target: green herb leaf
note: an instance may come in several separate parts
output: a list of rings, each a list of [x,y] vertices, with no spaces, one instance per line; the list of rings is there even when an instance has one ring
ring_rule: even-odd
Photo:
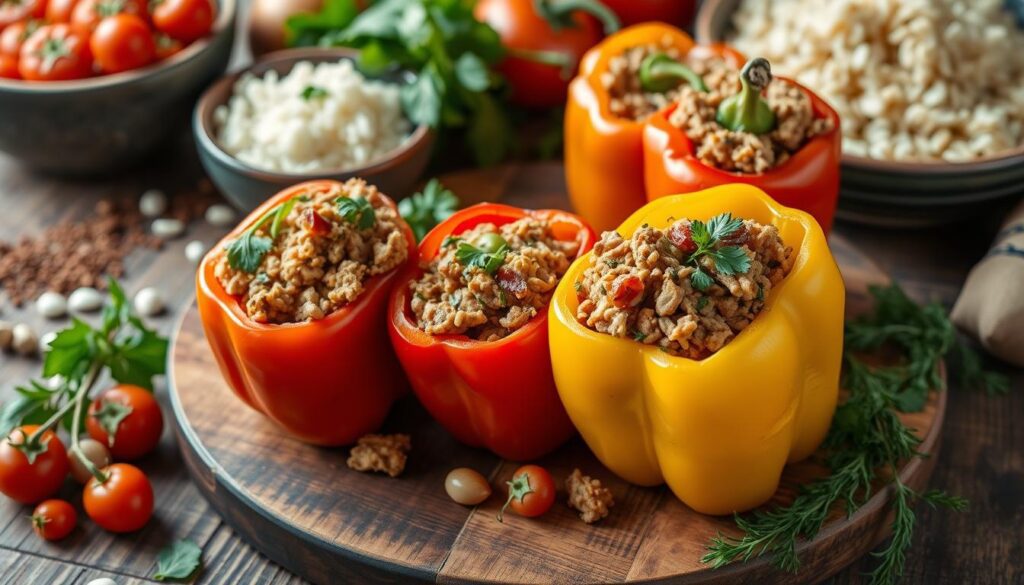
[[[131,414],[133,410],[130,406],[114,401],[104,401],[98,410],[91,414],[91,415],[108,435],[108,447],[113,447],[115,435],[120,424],[125,418]]]
[[[373,207],[367,199],[360,197],[339,197],[337,200],[337,206],[339,214],[348,222],[354,224],[358,229],[363,230],[370,229],[375,225],[376,219]]]
[[[435,178],[430,180],[421,192],[416,193],[398,203],[399,212],[412,229],[417,241],[421,241],[430,230],[453,214],[459,206],[458,198]],[[442,244],[443,249],[447,247],[458,238],[447,236]]]
[[[419,74],[414,82],[401,88],[400,96],[404,112],[414,124],[436,128],[440,126],[441,120],[443,80],[439,79],[439,74],[429,66]]]
[[[25,396],[18,395],[6,401],[0,408],[0,440],[6,440],[11,431],[23,424],[29,424],[32,422],[27,420],[34,412],[44,407],[44,402],[40,400],[29,398]]]
[[[145,328],[135,328],[120,336],[103,362],[110,370],[111,376],[120,383],[137,385],[150,390],[153,390],[153,377],[164,374],[166,366],[166,358],[169,345],[168,340]]]
[[[750,268],[751,265],[749,256],[741,248],[733,246],[724,246],[706,254],[715,262],[715,271],[722,275],[733,275],[746,273]]]
[[[642,342],[647,336],[646,334],[638,330],[633,330],[632,332],[632,336],[635,341]]]
[[[448,248],[452,246],[457,244],[462,241],[462,238],[455,236],[446,236],[444,240],[442,241],[441,248]]]
[[[705,296],[701,296],[696,303],[696,308],[698,312],[703,310],[709,303],[709,298]]]
[[[494,274],[504,262],[508,250],[507,246],[501,246],[495,253],[488,253],[475,246],[466,242],[460,242],[456,250],[455,258],[467,268],[476,267],[490,274]]]
[[[308,101],[319,98],[327,97],[329,93],[326,89],[313,85],[309,85],[303,89],[299,96],[304,100]]]
[[[231,268],[249,273],[255,272],[259,267],[265,255],[271,249],[273,242],[269,237],[259,236],[252,232],[246,232],[226,245],[228,263]]]
[[[702,269],[698,267],[690,276],[691,285],[698,291],[705,291],[714,284],[713,278],[706,272]]]
[[[299,13],[289,16],[284,27],[286,44],[290,46],[312,46],[317,44],[323,35],[335,30],[342,29],[350,24],[358,14],[358,7],[355,0],[324,0],[322,10],[318,13]]]
[[[61,330],[50,344],[50,349],[46,352],[42,375],[47,378],[57,375],[61,375],[67,378],[73,378],[84,374],[88,361],[97,351],[96,332],[87,324],[76,318],[72,318],[72,327]]]
[[[733,217],[730,212],[714,216],[707,222],[707,230],[712,240],[720,241],[727,238],[739,229],[743,224],[743,220]]]
[[[480,92],[487,90],[490,85],[490,72],[487,66],[480,57],[473,53],[464,53],[457,60],[455,64],[455,72],[459,81],[463,86],[471,91]]]
[[[154,578],[159,581],[172,580],[186,580],[198,570],[201,565],[202,550],[196,543],[189,539],[184,539],[175,542],[160,552]]]

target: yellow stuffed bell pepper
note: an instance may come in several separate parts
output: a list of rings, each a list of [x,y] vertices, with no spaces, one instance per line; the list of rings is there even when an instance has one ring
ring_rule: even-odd
[[[784,464],[809,457],[825,438],[836,405],[840,373],[845,292],[841,276],[819,224],[806,213],[780,205],[754,186],[728,185],[696,193],[659,198],[637,211],[616,230],[626,239],[644,224],[663,229],[679,218],[706,220],[723,213],[776,226],[784,243],[793,248],[791,272],[767,293],[761,312],[723,348],[700,360],[670,355],[658,347],[592,330],[575,319],[579,302],[575,288],[591,261],[592,252],[576,261],[560,283],[550,304],[549,337],[556,386],[570,417],[593,452],[609,469],[631,483],[650,486],[666,483],[683,502],[699,512],[718,515],[748,510],[767,502],[776,491]]]

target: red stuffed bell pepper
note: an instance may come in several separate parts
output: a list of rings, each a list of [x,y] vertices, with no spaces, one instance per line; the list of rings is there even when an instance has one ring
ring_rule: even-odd
[[[712,94],[684,91],[676,102],[649,118],[645,125],[643,139],[644,179],[648,201],[674,194],[694,192],[729,183],[746,183],[760,188],[782,204],[808,212],[816,219],[827,235],[832,225],[838,199],[841,143],[840,121],[836,112],[819,97],[794,81],[781,78],[772,79],[767,61],[755,58],[743,68],[741,91],[713,88]],[[693,120],[709,111],[715,113],[715,119]],[[720,100],[714,94],[733,95]]]
[[[268,200],[229,234],[204,258],[197,273],[197,300],[204,330],[220,369],[232,390],[248,405],[261,412],[302,441],[323,445],[345,445],[378,428],[395,400],[408,390],[385,330],[388,294],[404,266],[416,266],[417,253],[414,236],[392,201],[358,179],[344,184],[333,181],[314,181],[291,187]],[[345,241],[361,241],[363,246],[346,246]]]
[[[395,350],[418,397],[431,415],[459,440],[470,445],[485,447],[502,457],[513,460],[532,460],[556,448],[575,432],[558,397],[554,383],[548,345],[547,306],[554,288],[572,261],[592,248],[596,235],[579,217],[557,210],[530,211],[499,204],[481,204],[457,212],[430,232],[420,245],[421,265],[406,270],[391,293],[389,329]]]

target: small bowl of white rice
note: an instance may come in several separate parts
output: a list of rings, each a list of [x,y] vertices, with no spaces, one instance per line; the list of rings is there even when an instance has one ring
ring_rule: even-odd
[[[253,209],[271,195],[292,184],[314,179],[346,179],[360,176],[397,200],[412,191],[429,161],[434,137],[429,128],[412,124],[402,110],[400,95],[402,85],[413,81],[411,74],[397,70],[381,77],[367,77],[354,66],[358,52],[349,49],[306,48],[270,53],[247,69],[225,77],[209,88],[198,102],[193,119],[193,129],[201,162],[213,181],[231,201],[244,210]]]

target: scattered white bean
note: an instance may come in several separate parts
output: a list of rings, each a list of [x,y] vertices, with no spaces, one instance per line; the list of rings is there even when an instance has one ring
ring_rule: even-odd
[[[159,292],[154,287],[146,287],[137,292],[134,298],[134,308],[141,316],[154,316],[160,314],[164,309],[164,302]]]
[[[171,218],[158,218],[153,221],[151,228],[153,234],[161,238],[170,239],[178,236],[183,233],[185,227],[182,221]]]
[[[65,378],[61,375],[54,375],[47,379],[45,384],[47,388],[53,391],[57,390],[64,384]]]
[[[227,205],[221,204],[214,204],[207,208],[205,215],[206,221],[212,225],[219,227],[227,227],[233,225],[236,220],[236,213],[234,209]]]
[[[199,240],[192,240],[185,247],[184,252],[187,259],[194,264],[196,264],[201,260],[207,249],[205,244]]]
[[[56,339],[57,333],[52,331],[42,335],[39,340],[39,353],[44,354],[49,351],[51,342]]]
[[[59,318],[65,315],[67,311],[67,302],[64,296],[58,293],[51,291],[46,291],[39,296],[35,304],[37,312],[42,316],[49,319],[54,319]]]
[[[164,213],[168,206],[168,201],[166,196],[161,190],[155,189],[149,189],[140,196],[139,207],[140,211],[145,217],[154,218],[158,217]]]
[[[119,585],[112,579],[108,578],[104,577],[105,578],[100,578],[90,581],[85,585]]]
[[[12,332],[12,347],[15,352],[24,356],[29,356],[34,354],[38,351],[39,341],[37,335],[33,329],[28,324],[19,323],[14,326]]]
[[[68,307],[73,312],[91,312],[100,309],[103,303],[103,296],[97,289],[90,287],[81,287],[72,292],[68,299]]]
[[[12,345],[14,324],[4,321],[0,321],[0,350],[6,350],[10,349]]]

